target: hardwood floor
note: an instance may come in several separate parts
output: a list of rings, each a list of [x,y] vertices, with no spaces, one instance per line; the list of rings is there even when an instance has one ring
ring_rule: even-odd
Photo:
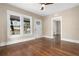
[[[6,46],[4,47],[0,47],[0,55],[3,56],[79,56],[79,44],[68,42],[64,41],[60,41],[60,43],[58,39],[58,42],[53,39],[44,38],[40,38],[38,39],[29,41],[15,44]]]

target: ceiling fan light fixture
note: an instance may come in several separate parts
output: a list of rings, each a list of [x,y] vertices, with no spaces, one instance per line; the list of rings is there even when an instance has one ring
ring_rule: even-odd
[[[44,6],[45,8],[45,4],[41,4],[43,8]]]
[[[45,10],[46,6],[51,4],[55,4],[53,3],[40,3],[41,5],[41,9],[42,11]]]
[[[46,8],[45,4],[41,4],[41,10],[45,10],[45,6]]]

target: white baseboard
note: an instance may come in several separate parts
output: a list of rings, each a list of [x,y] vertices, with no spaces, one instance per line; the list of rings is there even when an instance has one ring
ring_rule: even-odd
[[[74,43],[79,43],[79,40],[75,40],[63,38],[60,40],[68,41]],[[50,36],[45,36],[43,37],[50,38],[54,38]]]
[[[22,42],[32,40],[35,38],[28,38],[26,39],[22,39],[24,40],[20,39],[18,40],[17,38],[16,40],[14,39],[6,42],[2,42],[0,45],[1,46],[9,45]]]
[[[33,40],[37,38],[41,38],[41,36],[37,37],[33,37],[24,39],[12,39],[6,42],[1,42],[0,45],[1,46],[9,45],[22,42],[27,41]]]
[[[48,36],[44,36],[42,37],[51,38],[52,39],[54,37]]]
[[[79,40],[75,40],[63,38],[60,40],[62,40],[74,43],[79,43]],[[54,38],[50,36],[45,36],[43,37],[50,38]]]
[[[67,41],[74,43],[79,43],[79,41],[70,39],[62,38],[62,40]]]
[[[38,36],[40,37],[35,37],[23,39],[18,39],[20,40],[15,39],[8,41],[6,42],[8,43],[4,42],[0,43],[0,47],[1,46],[9,45],[22,42],[26,41],[33,40],[37,38],[45,37],[48,38],[54,38],[50,36]],[[75,43],[79,43],[79,41],[70,39],[62,38],[62,40],[71,42]]]
[[[1,41],[0,46],[5,46],[6,44],[6,42],[2,42]]]

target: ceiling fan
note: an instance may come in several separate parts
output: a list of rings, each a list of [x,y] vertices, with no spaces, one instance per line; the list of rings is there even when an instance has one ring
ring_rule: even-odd
[[[45,10],[46,5],[50,5],[55,3],[40,3],[41,5],[41,9],[39,10]]]

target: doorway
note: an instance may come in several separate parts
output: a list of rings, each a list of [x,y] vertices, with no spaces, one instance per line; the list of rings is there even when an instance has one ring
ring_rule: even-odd
[[[54,47],[57,48],[61,47],[61,43],[62,35],[62,17],[54,17],[52,20],[52,34],[54,41]]]
[[[56,20],[53,20],[53,35],[54,39],[58,38],[61,39],[61,21],[57,20],[59,21]]]

